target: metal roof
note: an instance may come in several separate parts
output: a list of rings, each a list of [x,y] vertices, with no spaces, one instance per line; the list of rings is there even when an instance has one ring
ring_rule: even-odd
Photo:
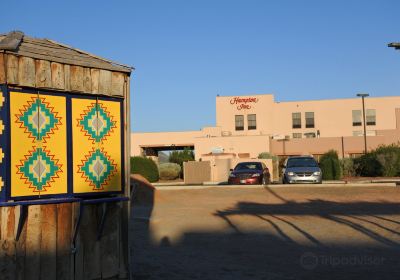
[[[0,51],[7,53],[55,62],[86,67],[102,69],[121,72],[129,73],[135,68],[105,59],[81,50],[59,43],[49,39],[40,39],[27,36],[22,32],[18,31],[13,31],[6,34],[0,34]]]

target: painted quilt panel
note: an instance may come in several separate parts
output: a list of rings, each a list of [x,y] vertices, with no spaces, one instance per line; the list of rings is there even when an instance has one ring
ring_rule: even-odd
[[[66,132],[66,101],[65,97],[55,96],[50,95],[15,92],[10,92],[10,119],[11,141],[11,197],[36,196],[44,195],[67,194],[67,158],[66,153],[67,148],[66,143],[67,139]]]
[[[74,193],[86,193],[109,192],[121,191],[121,124],[121,119],[120,102],[111,101],[82,99],[72,99],[72,118],[73,126],[72,130],[73,138],[73,189]]]

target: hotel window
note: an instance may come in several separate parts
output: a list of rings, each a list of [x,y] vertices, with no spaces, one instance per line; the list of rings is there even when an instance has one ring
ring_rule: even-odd
[[[353,126],[360,126],[362,125],[361,116],[361,110],[353,110],[352,113],[352,118]]]
[[[292,113],[292,128],[301,128],[301,113],[299,112],[295,112],[297,113]]]
[[[306,123],[306,128],[314,128],[315,125],[314,120],[314,112],[307,112],[305,113]]]
[[[304,133],[304,136],[307,138],[316,138],[316,134],[313,132],[307,132],[309,133]]]
[[[235,115],[235,130],[238,131],[244,130],[244,116],[242,115]]]
[[[366,125],[376,125],[376,110],[374,109],[367,109],[366,112]]]
[[[256,114],[251,114],[247,115],[248,126],[248,130],[256,130]]]
[[[302,133],[294,133],[292,134],[293,138],[302,138]]]

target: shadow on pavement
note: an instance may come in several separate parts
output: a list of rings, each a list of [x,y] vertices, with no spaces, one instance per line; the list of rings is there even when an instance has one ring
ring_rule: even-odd
[[[274,204],[240,201],[234,207],[216,211],[213,215],[225,222],[229,230],[219,231],[187,231],[177,243],[171,244],[168,237],[164,237],[159,245],[155,245],[150,242],[150,229],[144,216],[151,217],[153,204],[135,206],[133,211],[138,211],[135,217],[133,230],[135,246],[133,272],[136,280],[149,279],[351,279],[398,279],[400,272],[400,223],[394,215],[400,215],[400,203],[395,203],[362,201],[346,203],[316,199],[304,202],[296,202],[286,199],[267,187],[267,192],[277,198],[282,203]],[[317,217],[323,221],[323,225],[334,224],[347,228],[372,240],[364,245],[360,242],[325,242],[304,228],[296,221],[303,217]],[[235,217],[244,217],[255,218],[271,227],[271,232],[242,230],[240,224],[235,223]],[[308,242],[300,242],[293,238],[294,233]],[[330,234],[340,236],[342,231],[338,230]]]

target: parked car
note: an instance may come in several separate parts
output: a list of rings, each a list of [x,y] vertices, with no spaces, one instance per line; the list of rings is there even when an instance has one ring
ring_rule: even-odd
[[[282,167],[282,180],[283,184],[300,183],[322,183],[322,172],[318,164],[315,159],[311,156],[294,156],[288,158],[285,162]]]
[[[261,184],[266,185],[270,183],[270,174],[269,170],[263,162],[242,162],[238,163],[234,169],[232,169],[228,179],[228,184]]]

